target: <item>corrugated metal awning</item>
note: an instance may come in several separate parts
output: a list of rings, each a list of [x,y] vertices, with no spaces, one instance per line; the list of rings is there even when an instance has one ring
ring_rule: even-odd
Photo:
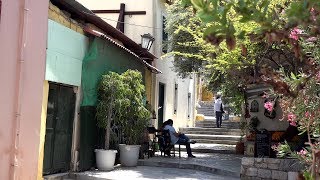
[[[111,38],[104,34],[91,28],[87,26],[85,28],[84,26],[84,31],[88,33],[97,37],[100,37],[112,43],[120,48],[124,50],[135,57],[140,60],[142,64],[143,64],[153,73],[157,73],[155,74],[163,73],[160,70],[153,66],[148,63],[140,57],[130,50],[122,45],[115,41]]]

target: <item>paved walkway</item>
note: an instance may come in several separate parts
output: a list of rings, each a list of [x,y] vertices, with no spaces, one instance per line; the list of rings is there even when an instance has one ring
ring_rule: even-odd
[[[240,171],[241,161],[242,156],[231,154],[199,154],[193,153],[198,157],[194,158],[188,158],[186,153],[182,152],[182,156],[180,159],[177,154],[176,157],[162,157],[158,156],[147,159],[139,160],[139,167],[119,167],[114,170],[109,172],[91,171],[81,173],[77,173],[76,178],[80,180],[84,179],[86,180],[119,179],[170,179],[188,180],[205,179],[215,180],[226,179],[234,180],[239,179],[240,175]]]
[[[241,159],[243,156],[232,154],[206,153],[208,154],[200,153],[193,153],[197,158],[187,158],[187,154],[185,152],[181,152],[182,154],[180,159],[176,153],[176,157],[164,157],[158,156],[147,159],[139,160],[139,165],[150,166],[166,167],[186,169],[193,169],[220,175],[236,177],[240,177]]]
[[[86,172],[81,175],[77,175],[77,180],[121,180],[127,179],[130,180],[154,180],[152,179],[161,180],[217,180],[221,180],[225,179],[232,180],[237,180],[240,178],[227,177],[210,173],[200,171],[183,169],[170,168],[158,167],[139,166],[135,167],[119,168],[109,172]]]

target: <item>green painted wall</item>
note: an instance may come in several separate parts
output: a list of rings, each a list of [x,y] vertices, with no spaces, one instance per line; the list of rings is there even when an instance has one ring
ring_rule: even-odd
[[[71,85],[78,86],[82,85],[81,84],[82,62],[88,48],[88,38],[85,36],[62,25],[52,20],[48,20],[48,34],[47,49],[46,70],[45,79],[49,81],[61,83]]]
[[[144,81],[145,70],[144,65],[135,57],[119,47],[112,43],[104,39],[100,38],[95,38],[90,45],[90,48],[86,56],[83,61],[82,78],[82,87],[83,97],[82,106],[95,106],[97,102],[97,86],[103,73],[110,71],[122,73],[129,69],[135,69],[141,72],[143,76]]]
[[[94,148],[102,148],[100,143],[104,137],[102,131],[96,127],[96,120],[95,113],[97,101],[97,86],[103,73],[110,71],[121,73],[124,72],[128,69],[134,69],[139,70],[142,74],[144,80],[145,74],[145,69],[144,65],[140,62],[135,57],[119,47],[112,43],[104,39],[99,38],[95,38],[90,44],[89,50],[86,56],[83,61],[82,77],[82,81],[81,86],[82,87],[83,99],[81,107],[81,114],[80,118],[81,122],[80,149],[80,170],[84,171],[89,169],[95,165],[95,161]]]

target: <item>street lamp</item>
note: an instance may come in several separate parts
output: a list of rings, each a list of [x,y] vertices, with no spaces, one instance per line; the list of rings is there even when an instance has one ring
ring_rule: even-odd
[[[155,38],[151,36],[152,35],[148,33],[148,34],[141,35],[141,44],[142,48],[147,49],[149,51],[155,39]]]

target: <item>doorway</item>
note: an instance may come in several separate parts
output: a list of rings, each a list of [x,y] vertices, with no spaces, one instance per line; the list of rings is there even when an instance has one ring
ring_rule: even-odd
[[[158,127],[159,129],[162,125],[164,118],[164,107],[165,91],[165,84],[161,83],[159,83],[159,90],[158,94],[159,92],[158,101]]]
[[[50,83],[49,86],[49,93],[47,109],[46,130],[44,150],[44,155],[43,174],[46,175],[56,173],[67,172],[70,168],[71,155],[72,133],[73,121],[74,117],[75,105],[75,94],[73,90],[73,87],[69,87],[58,84]]]

